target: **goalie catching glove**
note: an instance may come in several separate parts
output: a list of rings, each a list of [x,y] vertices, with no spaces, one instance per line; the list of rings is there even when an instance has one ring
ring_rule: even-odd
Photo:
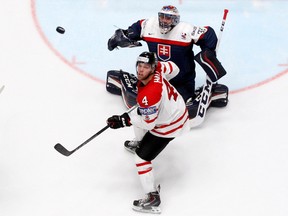
[[[126,113],[123,114],[119,116],[120,115],[114,115],[108,118],[107,121],[108,126],[113,129],[117,129],[123,127],[131,126],[132,124],[130,122],[130,118],[128,114]]]
[[[114,49],[118,46],[123,48],[126,47],[133,47],[142,46],[142,44],[140,42],[131,40],[127,37],[128,33],[128,30],[118,29],[117,29],[114,34],[108,41],[108,50],[111,51]]]

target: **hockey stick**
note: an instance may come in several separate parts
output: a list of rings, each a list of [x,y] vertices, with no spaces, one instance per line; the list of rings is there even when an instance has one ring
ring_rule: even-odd
[[[79,149],[81,148],[92,140],[98,136],[110,127],[107,125],[104,127],[96,133],[81,144],[77,147],[74,149],[70,151],[65,148],[64,146],[59,143],[58,143],[54,146],[55,150],[56,150],[60,153],[65,156],[69,156]],[[127,109],[127,113],[129,113],[137,107],[137,105],[136,105],[132,107],[128,110]]]
[[[210,96],[211,98],[213,82],[211,80],[207,75],[206,77],[206,81],[203,87],[203,89],[201,93],[199,94],[195,100],[199,100],[200,103],[198,107],[197,113],[195,119],[194,117],[190,123],[190,127],[195,127],[199,125],[204,121],[204,117],[206,116],[206,112],[210,103],[209,102]],[[228,9],[224,9],[223,17],[221,25],[219,34],[218,35],[218,40],[216,46],[216,54],[218,51],[219,45],[222,38],[222,35],[226,21],[227,15],[229,11]]]
[[[222,22],[218,36],[218,41],[216,47],[216,53],[218,53],[218,49],[220,44],[221,38],[222,40],[222,35],[226,21],[227,16],[229,11],[228,9],[224,9],[224,12]]]

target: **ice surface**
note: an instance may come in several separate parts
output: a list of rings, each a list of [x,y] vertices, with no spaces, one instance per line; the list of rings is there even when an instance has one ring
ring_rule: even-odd
[[[1,3],[0,12],[1,37],[0,44],[0,86],[5,85],[0,97],[0,216],[45,216],[140,215],[131,210],[132,201],[143,196],[132,155],[123,148],[123,141],[134,137],[132,127],[116,130],[109,129],[69,157],[62,156],[52,147],[59,142],[69,149],[74,148],[105,126],[106,118],[113,114],[120,114],[126,110],[121,98],[106,92],[104,83],[106,70],[121,68],[133,71],[135,58],[145,47],[109,52],[106,47],[106,42],[115,29],[114,25],[125,28],[138,19],[153,16],[163,4],[171,3],[179,7],[183,20],[200,25],[212,25],[217,32],[224,7],[230,9],[220,50],[219,57],[229,72],[222,82],[228,85],[232,91],[229,105],[222,109],[211,108],[203,125],[184,136],[174,140],[153,162],[157,181],[161,183],[162,215],[225,216],[272,216],[288,216],[288,174],[287,115],[288,105],[287,101],[287,46],[287,1],[113,1],[109,0],[95,1],[90,0],[68,1],[12,0]],[[66,33],[60,36],[54,29],[59,25],[65,27]]]

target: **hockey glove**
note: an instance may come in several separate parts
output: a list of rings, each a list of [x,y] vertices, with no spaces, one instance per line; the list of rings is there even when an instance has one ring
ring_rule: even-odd
[[[117,29],[114,34],[108,41],[108,50],[111,51],[117,47],[118,46],[123,48],[126,47],[131,47],[142,46],[142,44],[141,43],[137,41],[133,41],[128,38],[127,35],[127,30],[119,29]]]
[[[108,118],[107,121],[108,126],[113,129],[117,129],[123,127],[131,126],[132,124],[130,122],[130,118],[128,114],[126,113],[123,114],[119,116],[120,115],[114,115]]]

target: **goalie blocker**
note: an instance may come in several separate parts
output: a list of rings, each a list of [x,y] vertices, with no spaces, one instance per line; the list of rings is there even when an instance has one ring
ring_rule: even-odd
[[[136,104],[137,88],[137,77],[133,74],[120,70],[111,70],[107,72],[106,85],[106,90],[111,93],[117,95],[122,95],[123,101],[127,108],[130,108]],[[225,107],[228,102],[228,87],[224,85],[220,84],[212,84],[211,82],[212,88],[212,96],[208,99],[209,107]],[[192,119],[196,117],[198,108],[199,106],[199,102],[198,98],[202,92],[203,87],[201,87],[195,91],[196,97],[194,100],[187,101],[186,106],[188,110],[189,114],[189,118]]]
[[[227,73],[217,58],[213,51],[209,50],[204,50],[200,52],[195,56],[195,61],[201,66],[206,73],[209,78],[210,78],[212,82],[216,82],[217,81]]]

